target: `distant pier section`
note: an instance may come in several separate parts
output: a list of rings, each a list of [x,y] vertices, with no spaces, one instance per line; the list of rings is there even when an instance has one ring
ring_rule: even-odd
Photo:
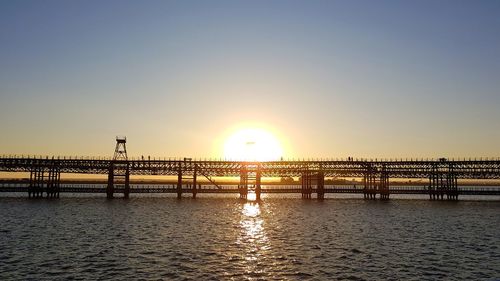
[[[128,159],[126,152],[126,138],[117,136],[114,157],[108,159],[84,157],[32,157],[6,156],[0,157],[0,172],[19,172],[30,173],[29,182],[24,185],[0,184],[0,192],[27,192],[29,197],[39,198],[44,197],[57,198],[61,192],[102,192],[107,194],[107,198],[113,198],[116,193],[122,193],[124,198],[128,198],[131,193],[176,193],[180,199],[185,192],[194,197],[199,193],[238,193],[240,198],[246,199],[249,193],[255,193],[256,200],[260,200],[262,193],[300,193],[303,199],[317,198],[322,200],[326,193],[360,193],[366,199],[377,199],[388,200],[391,194],[427,194],[431,200],[458,200],[459,195],[500,195],[500,189],[476,187],[459,187],[459,180],[500,180],[500,159],[467,159],[455,160],[442,158],[433,160],[415,159],[383,160],[349,159],[343,160],[309,160],[250,162],[242,161],[175,159],[160,159],[154,158]],[[61,185],[61,173],[107,175],[107,184],[105,188],[93,188],[89,186],[70,187]],[[131,188],[130,179],[132,175],[174,176],[177,184],[167,187],[143,187]],[[301,184],[287,187],[267,185],[263,185],[261,179],[265,177],[277,178],[284,177],[299,178]],[[360,186],[344,187],[326,186],[325,177],[332,178],[357,178],[362,179]],[[428,179],[426,185],[421,188],[409,187],[390,187],[393,179]],[[215,180],[223,177],[239,178],[239,184],[232,187],[223,186]],[[200,184],[199,177],[210,186]]]

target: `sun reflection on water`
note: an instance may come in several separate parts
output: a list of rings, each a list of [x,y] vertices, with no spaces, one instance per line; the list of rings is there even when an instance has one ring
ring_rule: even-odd
[[[241,231],[237,242],[240,246],[242,251],[242,255],[245,261],[250,262],[257,261],[265,256],[270,248],[269,241],[265,231],[264,222],[261,212],[261,205],[257,202],[247,202],[243,204],[241,212],[240,227]],[[257,270],[263,270],[261,269],[257,269],[255,263],[250,263],[246,265],[250,271]]]
[[[260,207],[258,203],[248,202],[244,204],[242,212],[243,214],[244,215],[248,217],[255,217],[259,215],[260,215]]]
[[[251,201],[255,201],[256,199],[256,193],[251,191],[249,191],[247,195],[247,200]]]

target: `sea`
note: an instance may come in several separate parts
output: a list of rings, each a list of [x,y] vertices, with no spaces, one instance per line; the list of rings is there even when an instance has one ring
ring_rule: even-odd
[[[23,197],[0,197],[0,280],[500,280],[500,200],[470,200],[463,198],[455,202],[431,201],[426,197],[407,197],[385,201],[343,197],[334,197],[323,200],[306,200],[286,195],[264,195],[262,201],[242,200],[231,194],[222,196],[214,195],[200,195],[195,199],[187,197],[179,199],[169,196],[134,196],[127,200],[119,198],[108,200],[101,195],[85,196],[62,196],[58,199],[30,199]]]

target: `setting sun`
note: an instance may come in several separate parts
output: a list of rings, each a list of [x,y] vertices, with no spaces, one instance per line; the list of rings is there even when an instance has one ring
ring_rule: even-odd
[[[249,161],[266,161],[279,160],[283,154],[283,149],[278,139],[271,133],[262,129],[246,128],[248,129],[241,129],[230,135],[224,144],[224,157],[227,159]]]

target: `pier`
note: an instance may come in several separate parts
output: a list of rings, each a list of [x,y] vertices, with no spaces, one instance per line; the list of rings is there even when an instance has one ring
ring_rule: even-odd
[[[259,201],[262,193],[300,193],[302,198],[307,199],[315,198],[323,200],[325,193],[359,193],[366,199],[375,199],[388,200],[391,194],[427,194],[431,200],[458,200],[460,195],[500,195],[500,190],[492,188],[486,189],[479,187],[459,187],[460,180],[500,180],[500,159],[392,159],[386,160],[366,159],[305,160],[256,162],[194,159],[190,158],[178,159],[164,159],[152,158],[130,159],[126,156],[125,137],[118,137],[113,158],[66,157],[0,156],[0,172],[9,172],[30,173],[29,182],[25,184],[0,183],[0,192],[27,192],[29,197],[38,198],[44,197],[58,198],[61,192],[91,193],[104,192],[110,200],[117,193],[122,193],[124,198],[128,198],[131,193],[176,193],[179,199],[186,193],[195,198],[200,193],[238,193],[240,198],[245,199],[251,191]],[[75,187],[61,185],[61,177],[62,173],[101,175],[107,175],[108,179],[106,188],[97,188],[81,186]],[[131,186],[129,178],[133,176],[169,176],[178,178],[175,185],[158,187]],[[278,178],[283,177],[299,178],[300,184],[284,188],[280,185],[262,185],[262,177]],[[344,187],[324,185],[327,178],[362,178],[362,186]],[[416,179],[428,179],[428,183],[422,187],[391,187],[391,179],[405,180]],[[226,178],[239,178],[239,184],[235,186],[223,186],[214,179]],[[202,185],[197,179],[201,177],[210,185]]]
[[[459,187],[459,180],[488,179],[500,180],[500,160],[479,159],[467,160],[332,160],[249,162],[214,160],[168,159],[128,160],[120,160],[89,158],[25,157],[0,157],[0,171],[30,173],[29,182],[22,184],[0,184],[0,192],[27,192],[29,197],[38,198],[42,197],[57,198],[61,192],[100,192],[107,193],[107,198],[113,198],[116,193],[122,193],[126,199],[132,193],[176,193],[180,199],[186,193],[194,197],[201,193],[238,193],[244,200],[250,192],[255,192],[257,200],[264,193],[300,193],[303,199],[317,198],[322,199],[326,193],[360,193],[367,199],[377,199],[388,200],[391,194],[427,194],[431,200],[457,200],[460,195],[500,195],[500,190],[480,187]],[[108,183],[105,189],[81,186],[61,185],[61,177],[63,173],[102,175],[108,175]],[[136,185],[130,186],[130,175],[177,176],[177,184],[173,186],[166,185],[158,187]],[[362,178],[362,184],[357,187],[338,187],[325,185],[325,177],[350,178]],[[294,177],[300,179],[300,184],[285,187],[281,185],[262,185],[261,177]],[[391,186],[391,179],[421,179],[429,179],[427,184],[421,187]],[[224,186],[213,179],[223,177],[240,178],[239,184],[235,186]],[[198,183],[198,177],[202,177],[210,185]]]

